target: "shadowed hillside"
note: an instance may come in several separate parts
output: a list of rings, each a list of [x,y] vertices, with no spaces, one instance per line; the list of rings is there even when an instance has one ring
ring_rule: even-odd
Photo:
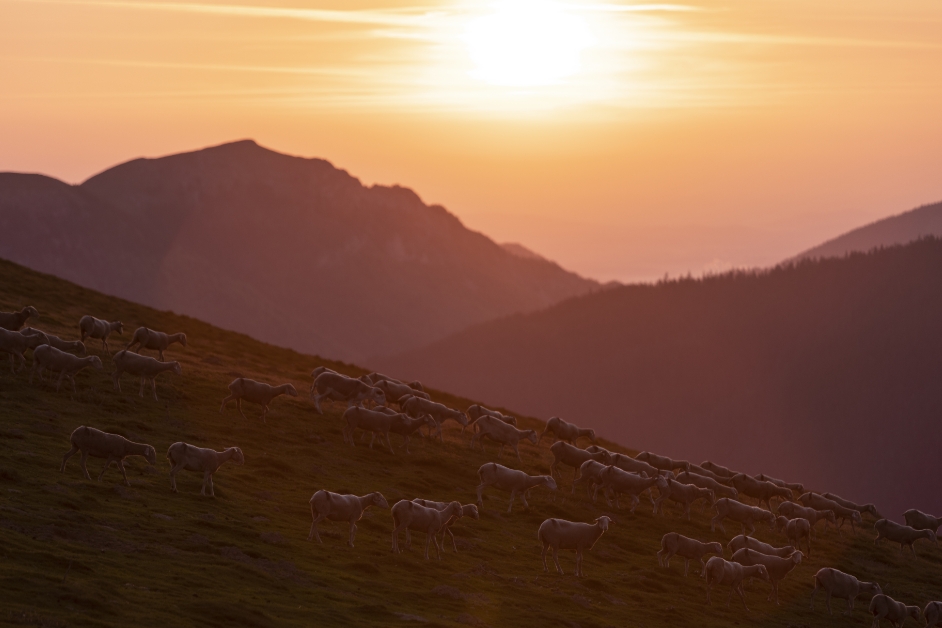
[[[388,354],[430,342],[475,323],[516,312],[532,311],[590,290],[596,285],[545,260],[514,255],[482,234],[468,230],[441,206],[428,206],[412,191],[403,187],[366,186],[325,160],[290,157],[244,141],[157,159],[137,159],[108,170],[75,187],[40,175],[0,174],[0,256],[111,294],[197,317],[283,346],[343,359]]]
[[[942,240],[928,239],[910,245],[754,273],[733,273],[711,278],[622,287],[565,302],[542,312],[483,324],[432,345],[376,364],[377,368],[545,418],[555,414],[596,428],[609,437],[686,460],[723,459],[739,469],[818,484],[827,482],[834,491],[861,502],[872,500],[898,521],[906,508],[942,511],[942,496],[932,479],[942,472],[937,444],[942,406]]]
[[[709,518],[695,507],[691,523],[678,517],[679,509],[655,518],[645,498],[634,515],[568,494],[571,469],[566,468],[559,494],[534,489],[527,511],[518,502],[508,516],[506,494],[489,488],[479,522],[461,520],[454,528],[460,553],[447,552],[442,561],[422,559],[423,534],[413,534],[413,549],[397,556],[390,552],[390,512],[371,508],[359,523],[355,549],[346,548],[347,526],[339,523],[320,523],[324,545],[307,542],[310,496],[320,488],[362,494],[379,489],[391,504],[402,498],[473,501],[478,466],[495,458],[495,447],[472,452],[456,427],[445,428],[445,446],[414,438],[411,456],[341,444],[340,405],[327,406],[325,416],[316,416],[304,394],[311,368],[322,363],[352,375],[362,370],[275,347],[199,321],[112,298],[0,260],[0,311],[32,303],[42,315],[30,323],[71,339],[79,316],[89,312],[122,320],[131,328],[139,324],[188,333],[188,347],[173,346],[166,358],[181,361],[183,376],[162,375],[158,382],[159,403],[138,397],[135,382],[125,375],[123,394],[112,391],[110,359],[91,342],[90,349],[104,358],[105,372],[82,371],[76,396],[0,368],[0,622],[5,625],[125,627],[130,626],[474,626],[481,627],[612,626],[851,626],[870,621],[860,600],[853,618],[828,617],[820,597],[815,612],[808,610],[811,575],[823,565],[892,583],[887,591],[913,604],[941,598],[942,552],[920,541],[916,561],[887,544],[874,548],[871,529],[839,539],[834,532],[818,534],[813,553],[781,585],[782,606],[765,601],[769,586],[761,581],[745,585],[751,613],[723,606],[726,590],[717,591],[713,607],[706,606],[702,579],[682,576],[682,561],[675,559],[669,571],[659,568],[654,554],[667,530],[725,543],[731,535],[709,533]],[[125,488],[116,469],[109,470],[101,483],[83,480],[75,456],[62,475],[58,470],[71,430],[84,423],[155,445],[159,459],[155,468],[138,456],[126,460],[131,486]],[[617,522],[585,557],[586,578],[573,579],[573,552],[560,552],[566,575],[542,574],[536,529],[547,516],[589,521],[605,513]],[[224,465],[215,476],[216,500],[199,496],[200,473],[180,473],[177,494],[170,494],[166,448],[179,439],[203,447],[241,446],[245,454],[245,466]],[[219,415],[219,403],[236,374],[273,382],[293,382],[303,396],[275,399],[265,425],[256,406],[246,405],[247,422],[232,408]],[[547,473],[550,457],[546,441],[538,447],[524,443],[522,464],[506,455],[500,462],[533,473]],[[470,401],[432,390],[433,397],[453,407],[466,407]],[[781,545],[783,538],[761,525],[757,537]],[[89,471],[96,477],[103,461],[90,458]],[[541,429],[541,422],[521,417],[521,426]]]

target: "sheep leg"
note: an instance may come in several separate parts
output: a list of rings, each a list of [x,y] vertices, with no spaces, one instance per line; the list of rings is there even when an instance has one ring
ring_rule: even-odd
[[[483,482],[476,488],[477,498],[477,504],[483,507],[482,492],[486,486]]]
[[[521,500],[525,509],[529,510],[529,505],[527,499],[527,492],[529,491],[524,491],[521,495]]]
[[[684,557],[684,577],[687,577],[688,575],[689,558]]]
[[[561,575],[565,574],[561,568],[558,558],[558,546],[553,546],[553,560],[559,574]]]
[[[219,412],[222,413],[225,409],[228,402],[229,402],[234,398],[234,394],[230,394],[222,400],[221,406]]]
[[[357,527],[354,521],[351,521],[350,529],[350,533],[348,543],[351,548],[354,547],[354,540],[357,528]]]
[[[74,374],[69,373],[71,374],[68,375],[70,381],[71,381],[73,389],[73,394],[77,394],[76,383],[75,384]]]
[[[121,392],[120,383],[120,374],[118,370],[113,373],[113,378],[114,388],[112,388],[116,391]]]
[[[510,499],[509,501],[508,514],[510,514],[512,510],[512,508],[516,494],[516,490],[515,489],[511,491]]]
[[[546,556],[549,549],[550,545],[543,540],[543,547],[541,555],[545,573],[549,571],[546,563]]]
[[[916,557],[914,549],[914,543],[912,543],[911,542],[910,547],[914,560]]]
[[[57,378],[56,389],[57,394],[60,390],[62,381],[65,375],[65,371],[61,372],[60,371],[59,377]]]
[[[60,469],[60,473],[63,473],[66,467],[66,464],[69,458],[80,451],[79,448],[74,445],[72,445],[71,449],[64,455]]]
[[[395,455],[395,453],[390,440],[389,432],[387,431],[385,434],[385,436],[387,443],[388,448],[391,454]]]
[[[453,545],[453,550],[456,554],[457,553],[457,549],[454,535],[451,531],[450,528],[446,528],[446,532],[450,535]],[[442,542],[443,544],[444,536],[444,532],[442,535]]]
[[[110,455],[106,461],[104,466],[96,481],[100,482],[105,472],[116,459]]]
[[[522,465],[522,459],[519,452],[518,445],[514,443],[513,448],[518,458],[518,460]]]
[[[750,612],[745,602],[743,587],[743,583],[741,581],[738,586],[734,588],[742,600],[746,612]],[[727,608],[729,605],[729,599],[728,601]]]
[[[143,398],[143,394],[145,383],[145,378],[141,375],[140,382],[140,388],[139,395],[142,399]]]
[[[126,469],[122,460],[117,460],[117,466],[121,471],[123,475],[125,483],[129,488],[131,486],[126,473]]]
[[[159,401],[156,391],[156,376],[152,378],[151,377],[151,381],[153,396],[155,401]]]
[[[247,420],[247,418],[244,414],[242,407],[242,399],[238,397],[237,402],[237,407],[239,411],[239,412],[243,419]]]
[[[267,423],[266,419],[269,408],[267,404],[263,406],[263,411],[261,417],[263,421],[263,424]]]
[[[583,553],[581,549],[577,548],[576,553],[576,568],[575,573],[576,577],[580,577],[583,575],[582,570]]]
[[[176,481],[175,482],[176,474],[185,466],[181,463],[173,466],[170,472],[171,487],[171,491],[175,493],[177,492]]]
[[[87,451],[83,451],[82,456],[80,460],[80,465],[82,469],[84,475],[87,480],[91,480],[90,474],[88,473],[87,466],[87,459],[88,455]]]
[[[322,519],[323,515],[316,513],[313,504],[311,504],[312,518],[312,524],[307,541],[311,541],[312,538],[316,536],[318,543],[322,543],[316,524],[318,520]]]
[[[629,510],[629,514],[634,514],[636,507],[640,504],[640,500],[637,495],[631,495],[631,506]]]

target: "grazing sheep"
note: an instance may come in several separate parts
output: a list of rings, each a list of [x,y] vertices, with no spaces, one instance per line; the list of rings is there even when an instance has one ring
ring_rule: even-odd
[[[552,417],[547,422],[544,429],[539,436],[538,443],[548,433],[556,439],[563,440],[572,444],[581,437],[587,437],[594,443],[597,441],[594,429],[581,428],[571,423],[566,422],[558,417]]]
[[[392,533],[392,551],[399,553],[398,537],[400,530],[405,529],[408,536],[409,530],[413,530],[425,532],[427,536],[425,551],[425,558],[429,560],[429,544],[434,541],[438,560],[441,560],[441,548],[437,539],[438,534],[452,517],[459,517],[463,511],[460,503],[456,501],[450,502],[442,511],[436,508],[423,506],[417,503],[404,499],[396,503],[391,510],[394,526]],[[411,537],[408,542],[411,546]]]
[[[776,556],[786,558],[795,552],[795,547],[791,546],[775,547],[751,537],[743,535],[738,535],[727,544],[727,548],[730,550],[731,554],[741,549],[746,548],[771,556]]]
[[[830,603],[832,596],[847,600],[847,609],[843,614],[848,615],[852,613],[857,596],[870,594],[871,598],[875,595],[882,594],[882,589],[878,583],[862,581],[851,575],[832,568],[822,568],[813,576],[814,586],[811,596],[810,610],[814,611],[814,600],[819,587],[827,592],[826,603],[829,614],[833,615]]]
[[[748,566],[744,566],[738,563],[727,561],[719,556],[714,556],[707,561],[705,571],[707,583],[707,604],[712,605],[710,594],[712,587],[716,585],[727,585],[731,588],[727,601],[728,609],[733,591],[739,595],[747,612],[749,610],[746,604],[742,584],[744,579],[748,577],[759,577],[768,582],[769,577],[765,566],[760,564]]]
[[[709,471],[722,478],[731,478],[739,474],[721,465],[719,465],[708,460],[706,460],[699,465],[700,467]]]
[[[742,524],[742,534],[746,535],[755,533],[755,521],[768,521],[772,530],[775,523],[775,517],[771,512],[726,498],[721,498],[715,502],[714,507],[717,514],[711,521],[711,532],[715,530],[717,524],[725,535],[727,533],[723,524],[724,519],[729,518]],[[748,534],[746,531],[748,526]]]
[[[745,495],[758,500],[760,504],[764,503],[770,512],[772,512],[771,499],[775,497],[779,497],[786,501],[794,497],[791,489],[777,485],[771,482],[761,481],[749,476],[745,474],[738,474],[729,479],[730,485],[737,489],[741,495]]]
[[[801,494],[804,490],[803,484],[799,483],[790,483],[761,473],[753,476],[756,480],[767,482],[770,482],[778,486],[790,489],[796,493],[794,494]]]
[[[410,395],[428,400],[430,400],[429,394],[423,392],[414,390],[405,384],[388,380],[381,380],[373,384],[373,386],[383,391],[386,399],[390,400],[403,398]]]
[[[159,361],[164,362],[164,352],[172,343],[180,343],[183,347],[187,347],[187,337],[185,333],[180,333],[168,334],[143,327],[139,327],[134,333],[130,342],[126,345],[125,350],[131,350],[132,346],[137,345],[137,354],[146,349],[158,351],[159,355]]]
[[[905,546],[909,546],[915,559],[914,542],[924,538],[938,544],[936,533],[929,529],[917,530],[909,526],[899,524],[895,522],[885,519],[880,519],[873,525],[878,534],[874,541],[875,546],[882,539],[886,539],[889,541],[899,543],[901,553]]]
[[[5,352],[10,354],[10,360],[11,372],[15,374],[17,360],[22,368],[26,365],[25,351],[29,349],[34,349],[42,345],[48,345],[47,337],[41,333],[30,335],[25,335],[17,331],[11,331],[4,329],[0,329],[0,353]]]
[[[447,420],[452,420],[457,422],[463,427],[468,426],[468,420],[466,416],[463,412],[449,408],[442,404],[426,400],[418,397],[413,396],[404,401],[400,400],[399,404],[403,411],[411,417],[416,418],[425,415],[431,416],[440,426]],[[443,444],[443,436],[440,428],[439,431],[439,438]]]
[[[393,423],[399,415],[352,406],[345,411],[343,415],[344,426],[342,430],[343,438],[345,443],[355,446],[354,432],[357,428],[374,433],[374,437],[378,433],[386,440],[390,453],[394,453],[389,437],[389,433]],[[372,450],[373,440],[369,446]]]
[[[940,619],[942,619],[942,602],[936,601],[932,601],[927,604],[923,612],[926,622],[926,628],[931,628],[940,625]]]
[[[690,465],[689,461],[679,460],[674,460],[668,457],[662,456],[645,451],[638,454],[635,459],[651,465],[660,471],[672,471],[676,469],[688,470]]]
[[[873,621],[870,628],[879,628],[880,622],[884,618],[897,628],[901,628],[907,618],[911,618],[918,621],[921,614],[921,609],[917,606],[908,606],[884,594],[881,593],[874,596],[871,600],[869,608],[870,612],[873,616]]]
[[[480,518],[478,507],[474,504],[461,505],[460,513],[449,518],[445,523],[441,531],[441,539],[438,545],[443,546],[445,533],[447,532],[451,538],[453,545],[453,551],[457,554],[457,549],[454,535],[450,529],[457,521],[463,517],[468,517],[475,520]],[[450,507],[450,502],[440,502],[416,498],[411,501],[423,506],[441,511],[445,510]],[[406,531],[407,539],[407,543],[410,543],[409,538],[409,530],[407,527]]]
[[[686,484],[690,484],[713,491],[716,496],[727,497],[734,499],[738,499],[739,493],[735,488],[722,484],[711,476],[705,476],[689,471],[684,471],[676,476],[677,481]]]
[[[848,508],[832,500],[812,492],[806,492],[798,498],[799,502],[808,507],[823,510],[832,510],[840,520],[837,527],[839,534],[842,536],[841,528],[846,520],[851,521],[853,533],[856,533],[856,529],[855,524],[862,524],[862,517],[860,512],[854,509]],[[825,530],[827,529],[827,525],[825,525]]]
[[[684,509],[683,513],[687,520],[690,521],[690,508],[692,503],[698,499],[706,499],[711,506],[715,500],[715,496],[712,490],[698,487],[694,485],[686,484],[681,483],[671,478],[666,479],[668,490],[661,493],[654,506],[654,513],[657,514],[658,510],[663,510],[662,504],[666,499],[683,505]]]
[[[558,558],[558,549],[571,549],[576,551],[576,559],[575,576],[580,577],[585,575],[582,568],[584,551],[590,551],[598,540],[608,529],[613,522],[608,516],[601,516],[591,524],[552,518],[544,521],[539,528],[538,537],[543,546],[542,553],[544,572],[548,572],[546,561],[547,553],[551,547],[553,551],[553,560],[559,574],[563,574]]]
[[[310,392],[312,399],[315,392],[315,387],[314,382],[319,375],[324,372],[328,372],[338,374],[337,372],[325,366],[318,366],[312,370],[311,374],[312,382]]]
[[[765,566],[771,586],[771,590],[767,601],[771,601],[774,593],[775,604],[779,605],[778,589],[780,581],[801,562],[802,554],[799,550],[786,558],[771,556],[746,548],[742,548],[734,553],[731,560],[744,566],[761,565]]]
[[[121,393],[120,378],[122,373],[127,372],[134,376],[140,377],[140,395],[143,399],[145,382],[150,381],[155,402],[158,401],[156,390],[156,378],[161,372],[171,371],[178,375],[182,375],[182,368],[178,361],[166,362],[161,362],[153,358],[132,353],[122,349],[113,358],[115,369],[113,375],[114,389]]]
[[[242,400],[263,406],[261,418],[265,424],[269,405],[274,398],[283,394],[295,397],[299,396],[293,384],[284,384],[275,386],[240,377],[229,384],[230,393],[222,402],[219,413],[222,413],[229,402],[235,399],[241,416],[246,419],[242,409]]]
[[[372,506],[385,509],[389,508],[388,502],[380,492],[373,492],[363,496],[349,495],[343,495],[324,490],[318,490],[309,501],[312,515],[312,524],[307,541],[309,541],[316,536],[318,543],[322,543],[317,527],[317,523],[325,518],[331,521],[348,521],[350,525],[348,545],[354,548],[354,539],[357,528],[356,522],[360,520],[366,509]]]
[[[639,495],[657,485],[660,495],[664,495],[669,490],[668,479],[658,475],[648,478],[625,471],[613,465],[608,465],[599,475],[599,483],[605,490],[614,492],[616,508],[620,508],[619,498],[620,494],[628,494],[631,498],[630,514],[633,513],[639,502]]]
[[[407,454],[410,454],[409,447],[412,434],[419,430],[423,425],[427,426],[430,431],[436,430],[440,430],[441,426],[431,417],[427,415],[413,419],[404,414],[396,413],[390,410],[394,414],[394,418],[390,425],[389,432],[399,434],[404,437],[404,448]],[[370,446],[372,447],[376,432],[373,432]]]
[[[559,466],[564,465],[570,466],[574,468],[574,481],[578,470],[586,460],[593,460],[603,464],[610,464],[611,454],[604,450],[593,452],[589,452],[574,446],[564,441],[557,441],[549,448],[554,457],[554,460],[550,467],[551,475],[562,480],[562,476]]]
[[[802,539],[806,539],[807,543],[808,556],[811,557],[812,553],[811,545],[812,541],[812,529],[811,524],[807,519],[801,518],[786,520],[781,526],[787,539],[795,545],[800,551]],[[778,519],[785,519],[783,516]]]
[[[80,357],[87,354],[86,348],[83,342],[77,340],[73,341],[66,341],[56,336],[31,327],[27,327],[19,331],[24,335],[42,335],[46,337],[47,342],[45,343],[61,351],[77,353]]]
[[[86,315],[79,320],[80,340],[84,343],[87,338],[100,339],[104,350],[109,351],[107,340],[112,332],[116,332],[120,335],[123,335],[123,323],[119,321],[110,322]]]
[[[669,568],[669,561],[675,554],[684,558],[684,578],[688,575],[689,560],[698,560],[701,564],[701,575],[705,575],[706,564],[703,557],[708,554],[723,555],[723,546],[718,542],[704,542],[681,535],[675,532],[668,532],[662,538],[661,549],[657,554],[659,566]]]
[[[837,527],[836,516],[832,510],[821,510],[804,506],[794,502],[787,501],[779,505],[778,510],[779,513],[789,519],[801,518],[808,521],[813,532],[814,526],[819,520],[823,520]]]
[[[531,476],[522,471],[511,469],[497,463],[491,462],[481,466],[478,472],[480,483],[477,488],[477,504],[483,508],[482,492],[486,487],[491,486],[511,493],[507,513],[511,513],[515,497],[519,494],[525,508],[530,508],[526,498],[529,491],[538,486],[544,486],[551,490],[556,490],[557,486],[553,477],[544,475]]]
[[[101,359],[97,356],[77,357],[49,345],[42,345],[35,348],[33,354],[33,362],[29,380],[31,384],[34,374],[38,373],[41,381],[44,369],[59,373],[55,392],[59,392],[63,379],[66,378],[72,382],[73,393],[77,393],[74,376],[82,369],[91,366],[98,370],[103,370]]]
[[[374,372],[365,376],[369,382],[375,385],[382,381],[389,381],[398,384],[404,384],[401,380],[396,379],[378,372]]]
[[[0,312],[0,329],[8,330],[14,332],[19,331],[30,317],[39,317],[39,312],[34,306],[27,306],[18,312]]]
[[[120,435],[104,432],[84,425],[75,429],[70,436],[71,448],[64,456],[60,469],[60,473],[64,472],[68,459],[77,453],[81,452],[80,466],[86,479],[91,480],[86,464],[88,456],[99,458],[105,458],[106,462],[97,479],[100,482],[105,472],[114,461],[123,475],[125,484],[130,487],[123,461],[129,456],[136,455],[144,457],[150,465],[156,465],[156,452],[152,446],[133,442]]]
[[[935,533],[937,533],[939,526],[942,525],[942,519],[928,514],[915,509],[910,509],[904,513],[904,519],[907,525],[917,530],[931,530]]]
[[[725,476],[722,476],[702,467],[702,466],[690,463],[687,472],[710,478],[719,483],[723,484],[727,484],[729,478]]]
[[[242,450],[237,447],[230,447],[220,452],[211,449],[198,447],[182,442],[176,442],[169,447],[167,457],[171,464],[170,478],[172,492],[177,493],[176,476],[180,470],[203,472],[203,481],[200,494],[205,495],[208,486],[210,496],[214,498],[213,476],[222,464],[231,460],[239,465],[243,465],[245,461]]]
[[[627,472],[640,474],[647,477],[654,477],[660,475],[660,471],[654,467],[643,461],[637,460],[626,455],[618,453],[610,453],[610,463],[620,469]],[[591,447],[585,451],[591,451]]]
[[[831,492],[821,494],[826,498],[852,510],[856,510],[862,515],[865,513],[869,514],[876,519],[883,518],[877,510],[874,504],[870,503],[861,505],[841,497]]]
[[[582,484],[589,483],[586,487],[586,496],[596,500],[598,487],[601,485],[601,474],[608,466],[593,459],[588,459],[578,469],[572,485],[571,494],[574,494],[577,484]]]
[[[476,438],[484,452],[483,438],[487,438],[501,444],[498,454],[499,459],[505,446],[509,445],[517,455],[518,461],[522,462],[518,447],[520,440],[527,440],[537,445],[537,436],[535,430],[531,429],[521,430],[495,417],[482,417],[475,423],[474,434],[471,440],[471,448],[473,449]]]
[[[513,426],[517,426],[517,418],[502,413],[498,411],[489,409],[479,404],[472,404],[465,413],[469,419],[469,426],[473,426],[481,417],[488,416],[496,418]],[[463,427],[462,432],[465,431]]]
[[[386,405],[386,399],[384,394],[381,390],[359,380],[347,377],[332,371],[326,370],[316,376],[312,389],[311,398],[314,402],[317,413],[323,414],[319,400],[327,398],[338,401],[345,401],[348,408],[366,401],[372,401],[381,406]]]

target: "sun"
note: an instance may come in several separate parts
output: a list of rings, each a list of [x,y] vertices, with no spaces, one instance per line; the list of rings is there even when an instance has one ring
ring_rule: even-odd
[[[475,67],[471,74],[478,79],[494,85],[525,87],[556,84],[580,71],[581,52],[592,43],[591,33],[584,19],[560,3],[544,0],[505,0],[495,4],[491,13],[475,18],[469,24],[464,35],[468,50]]]

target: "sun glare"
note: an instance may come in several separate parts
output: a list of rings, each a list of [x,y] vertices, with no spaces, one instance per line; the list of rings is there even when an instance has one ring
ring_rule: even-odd
[[[522,87],[556,84],[579,71],[581,52],[592,43],[592,35],[584,19],[560,3],[543,0],[505,0],[495,4],[491,13],[474,19],[468,26],[465,35],[469,53],[475,66],[471,76],[491,84]]]

